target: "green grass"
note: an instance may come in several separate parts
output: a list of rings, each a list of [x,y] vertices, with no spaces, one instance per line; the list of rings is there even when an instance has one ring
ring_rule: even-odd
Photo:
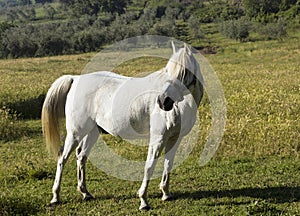
[[[139,199],[135,196],[141,182],[123,181],[107,175],[88,162],[87,171],[87,186],[96,199],[90,202],[83,202],[80,195],[76,190],[76,162],[73,154],[64,172],[61,196],[63,204],[55,208],[49,208],[48,204],[51,198],[51,190],[55,172],[56,163],[46,152],[39,119],[41,103],[47,90],[55,79],[64,74],[80,74],[86,64],[93,54],[89,54],[43,58],[8,60],[0,60],[0,104],[11,110],[8,114],[0,115],[4,122],[0,128],[11,128],[9,132],[20,128],[25,131],[20,134],[1,134],[0,145],[0,182],[1,186],[0,199],[0,212],[4,215],[70,215],[74,214],[85,215],[135,215],[139,214],[150,215],[300,215],[300,163],[299,159],[300,121],[300,91],[299,32],[291,32],[289,38],[283,41],[262,41],[242,43],[224,39],[218,45],[218,54],[206,56],[218,75],[223,85],[227,102],[227,122],[226,129],[221,145],[212,161],[204,167],[198,166],[198,160],[210,129],[210,107],[206,97],[199,108],[200,120],[199,142],[188,159],[172,173],[171,188],[176,200],[163,203],[158,189],[159,179],[151,181],[148,194],[152,210],[143,214],[138,211]],[[133,62],[137,67],[128,62],[121,65],[115,70],[119,73],[130,75],[129,71],[135,74],[141,71],[151,71],[163,66],[166,61],[154,59],[138,59]],[[128,146],[120,140],[106,136],[106,140],[117,153],[126,157],[136,159],[145,157],[146,149],[132,145]],[[4,139],[4,135],[10,136],[12,139]]]
[[[227,132],[224,137],[233,136],[231,141],[238,140],[237,146],[234,144],[229,152],[235,151],[240,154],[244,145],[246,153],[262,155],[271,154],[298,155],[299,135],[299,111],[300,99],[299,72],[300,64],[298,60],[300,56],[299,49],[299,36],[286,41],[280,42],[275,41],[257,42],[255,43],[251,42],[241,45],[240,43],[234,44],[229,47],[220,55],[212,56],[209,59],[217,72],[223,84],[228,105],[228,111]]]
[[[193,155],[190,159],[172,173],[171,184],[175,200],[168,202],[162,202],[158,188],[159,180],[157,179],[151,181],[149,189],[149,200],[153,208],[146,215],[237,215],[278,215],[283,214],[298,215],[300,211],[299,161],[289,157],[283,158],[275,156],[263,158],[241,157],[232,157],[228,159],[214,159],[208,166],[200,167],[197,163],[197,155]],[[35,214],[40,215],[44,214],[63,215],[77,214],[82,215],[101,215],[105,214],[114,215],[133,215],[140,214],[138,208],[139,202],[135,194],[141,183],[121,180],[108,176],[88,162],[88,173],[87,180],[90,191],[96,196],[96,200],[85,202],[81,202],[81,196],[76,190],[76,159],[72,157],[66,167],[62,187],[62,196],[63,204],[55,208],[49,208],[48,203],[51,198],[51,193],[55,164],[46,154],[41,137],[33,139],[23,139],[21,143],[8,143],[1,146],[1,173],[7,173],[0,176],[0,181],[3,186],[0,197],[1,212],[8,215],[15,214]]]

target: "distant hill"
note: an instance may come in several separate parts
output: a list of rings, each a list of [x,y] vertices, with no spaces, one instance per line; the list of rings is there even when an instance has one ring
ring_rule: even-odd
[[[262,0],[258,2],[253,0],[125,0],[5,0],[0,0],[0,58],[12,58],[79,53],[99,50],[106,44],[129,37],[147,34],[154,34],[174,37],[201,47],[200,40],[206,37],[205,27],[210,24],[215,25],[215,29],[227,37],[245,42],[249,36],[250,26],[258,26],[263,31],[257,32],[267,38],[281,38],[286,35],[286,28],[288,23],[299,24],[300,0]],[[275,33],[282,28],[280,34]],[[270,31],[273,35],[266,35]]]

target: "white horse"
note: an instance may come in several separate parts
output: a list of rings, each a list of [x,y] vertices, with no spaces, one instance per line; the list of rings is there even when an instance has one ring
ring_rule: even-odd
[[[161,200],[167,200],[171,198],[169,190],[169,178],[176,150],[182,138],[190,132],[195,122],[196,113],[203,94],[203,88],[201,81],[200,68],[189,47],[184,43],[184,48],[177,49],[172,41],[173,53],[165,68],[142,78],[134,78],[122,76],[111,72],[98,72],[76,76],[66,75],[59,78],[53,83],[46,96],[42,111],[42,124],[48,150],[58,156],[57,169],[53,189],[53,197],[50,204],[57,204],[61,202],[59,195],[63,169],[66,162],[72,151],[76,148],[78,180],[78,188],[86,201],[93,198],[86,188],[85,171],[85,164],[93,144],[97,141],[99,134],[106,132],[114,136],[132,139],[143,136],[148,136],[150,141],[144,171],[144,177],[138,195],[141,201],[140,210],[146,210],[150,208],[146,198],[146,191],[160,153],[165,148],[164,168],[160,185],[163,195]],[[66,129],[67,133],[64,146],[60,147],[59,118],[66,116]],[[125,110],[126,106],[131,108]]]

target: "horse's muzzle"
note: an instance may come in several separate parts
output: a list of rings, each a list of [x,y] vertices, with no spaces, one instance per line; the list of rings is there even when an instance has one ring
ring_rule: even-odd
[[[158,98],[158,103],[160,108],[165,111],[170,111],[173,107],[174,101],[168,96],[163,95],[159,95]]]

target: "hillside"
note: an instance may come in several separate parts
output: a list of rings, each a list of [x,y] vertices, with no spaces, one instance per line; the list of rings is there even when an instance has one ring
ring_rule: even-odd
[[[140,0],[89,0],[85,1],[73,0],[14,0],[0,0],[0,58],[35,57],[89,52],[99,50],[105,45],[125,38],[148,34],[170,36],[185,41],[201,49],[214,49],[222,38],[227,37],[237,41],[262,40],[276,39],[281,40],[288,35],[288,30],[292,31],[300,27],[300,0],[282,0],[262,0],[260,4],[256,4],[254,0],[233,0],[229,1],[221,0],[193,0]],[[216,33],[221,33],[222,37],[210,37]]]

